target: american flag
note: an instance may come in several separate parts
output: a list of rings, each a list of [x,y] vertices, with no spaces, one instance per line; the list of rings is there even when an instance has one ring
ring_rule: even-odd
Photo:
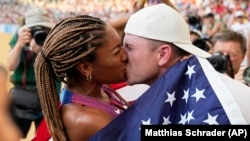
[[[246,122],[236,103],[235,103],[230,91],[220,78],[221,74],[217,73],[210,63],[205,59],[194,56],[182,61],[176,64],[167,71],[147,90],[135,101],[135,103],[105,127],[89,139],[89,141],[140,141],[140,131],[141,125],[167,125],[171,124],[176,125],[218,125],[241,124],[246,124]]]

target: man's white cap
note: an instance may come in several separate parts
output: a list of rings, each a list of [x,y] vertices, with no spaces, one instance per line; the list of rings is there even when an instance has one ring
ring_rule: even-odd
[[[235,13],[235,17],[243,17],[244,16],[244,12],[241,10],[237,10]]]
[[[190,33],[188,25],[182,16],[175,10],[169,6],[165,4],[159,4],[147,7],[146,7],[138,11],[131,16],[128,21],[125,28],[125,33],[126,33],[146,38],[151,39],[168,42],[172,43],[182,49],[192,54],[203,58],[207,58],[211,56],[212,55],[193,45],[190,39]]]

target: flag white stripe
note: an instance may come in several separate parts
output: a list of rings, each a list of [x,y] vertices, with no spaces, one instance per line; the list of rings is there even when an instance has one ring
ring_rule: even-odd
[[[208,79],[208,80],[216,94],[224,109],[229,119],[231,124],[247,124],[247,123],[239,107],[235,101],[235,99],[233,96],[231,92],[221,79],[221,74],[218,73],[214,73],[214,69],[212,66],[206,59],[197,57],[206,76],[211,76],[206,78]]]

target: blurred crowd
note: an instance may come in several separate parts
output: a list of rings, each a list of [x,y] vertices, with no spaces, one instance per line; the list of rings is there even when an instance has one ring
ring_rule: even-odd
[[[27,0],[21,1],[22,0],[10,1],[8,0],[8,2],[4,2],[2,1],[0,6],[0,10],[2,14],[0,16],[0,23],[12,23],[17,24],[22,23],[22,19],[24,15],[25,12],[31,7],[41,7],[45,8],[50,14],[52,22],[57,22],[62,19],[73,15],[85,14],[94,15],[100,17],[101,17],[105,20],[109,19],[117,14],[125,12],[130,12],[132,8],[132,6],[133,0],[104,0],[69,0],[55,1],[37,0],[31,1]]]
[[[21,24],[25,12],[31,7],[42,7],[49,11],[52,22],[57,22],[66,17],[74,15],[85,14],[93,15],[101,18],[107,20],[116,16],[122,13],[126,13],[133,12],[133,5],[136,0],[1,0],[0,10],[2,14],[0,16],[0,23],[13,24]],[[213,13],[215,21],[221,21],[229,29],[235,21],[235,14],[238,10],[242,10],[243,15],[241,14],[245,18],[244,22],[248,22],[250,18],[249,14],[250,12],[249,0],[171,0],[175,5],[177,9],[181,12],[183,16],[187,18],[187,21],[190,20],[190,24],[205,24],[202,18],[209,13]],[[150,1],[146,4],[152,4],[155,0],[147,0]],[[202,31],[201,27],[199,30]],[[205,26],[203,30],[204,33]]]

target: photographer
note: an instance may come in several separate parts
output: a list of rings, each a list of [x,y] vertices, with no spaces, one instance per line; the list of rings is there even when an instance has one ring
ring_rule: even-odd
[[[247,66],[241,66],[242,63],[244,59],[246,52],[246,41],[245,37],[241,33],[230,30],[223,30],[214,35],[212,39],[211,40],[213,44],[213,52],[215,53],[219,52],[223,53],[224,56],[228,56],[230,58],[230,62],[232,66],[233,76],[232,76],[234,79],[239,81],[243,83],[246,83],[243,78],[243,73],[246,67]],[[228,66],[228,69],[230,69],[230,66]]]
[[[44,10],[39,8],[33,8],[26,12],[24,20],[24,24],[13,37],[10,42],[11,49],[7,58],[8,66],[9,71],[13,71],[10,80],[13,86],[10,90],[11,102],[10,113],[14,121],[21,130],[23,135],[22,137],[25,138],[30,128],[32,121],[34,121],[36,126],[37,127],[43,117],[39,99],[38,97],[35,78],[34,65],[34,61],[38,53],[41,49],[48,33],[53,26],[49,19],[48,13]],[[60,89],[60,83],[56,83],[59,93]]]

